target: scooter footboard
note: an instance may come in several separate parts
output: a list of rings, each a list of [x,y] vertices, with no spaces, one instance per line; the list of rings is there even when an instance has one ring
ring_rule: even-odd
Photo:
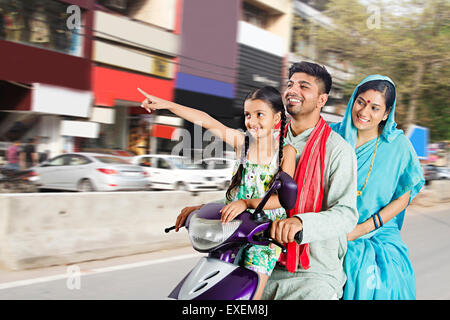
[[[192,270],[171,293],[168,297],[181,300],[251,300],[257,288],[259,280],[256,273],[248,269],[212,258],[203,257]]]

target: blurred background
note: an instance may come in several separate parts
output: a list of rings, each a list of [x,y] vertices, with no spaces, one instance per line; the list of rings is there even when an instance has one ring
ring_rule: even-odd
[[[4,161],[7,148],[15,140],[25,143],[28,138],[37,137],[36,148],[42,158],[49,158],[64,152],[97,151],[104,149],[125,150],[135,155],[151,153],[169,153],[178,142],[173,132],[178,128],[186,128],[194,138],[184,142],[186,148],[201,149],[209,143],[200,135],[194,135],[194,125],[166,112],[149,115],[138,107],[143,98],[135,88],[140,87],[155,95],[206,111],[227,125],[236,128],[242,127],[242,100],[248,91],[264,85],[272,85],[283,91],[290,63],[303,60],[313,61],[326,66],[333,78],[333,87],[323,115],[327,121],[339,121],[354,87],[365,75],[378,72],[395,80],[398,90],[396,121],[412,140],[423,162],[447,167],[448,142],[450,138],[449,77],[449,1],[422,1],[404,0],[371,2],[355,0],[212,0],[208,1],[188,0],[76,0],[0,0],[0,161]]]
[[[427,185],[417,198],[425,206],[449,201],[448,184],[434,184],[438,193],[430,191],[434,181],[449,179],[450,105],[450,2],[442,0],[142,0],[0,0],[0,143],[1,193],[32,192],[49,189],[80,191],[147,190],[213,191],[227,188],[233,165],[233,151],[219,140],[214,142],[222,145],[205,160],[204,151],[210,143],[202,129],[164,110],[149,114],[139,107],[144,97],[137,91],[138,87],[153,95],[202,110],[230,127],[243,128],[243,99],[250,90],[269,84],[284,91],[289,65],[303,60],[315,62],[325,66],[333,77],[333,86],[322,115],[327,122],[337,122],[342,118],[349,98],[356,84],[369,74],[380,73],[393,79],[398,89],[396,121],[411,141],[423,166]],[[112,245],[111,236],[115,232],[126,238],[149,222],[138,211],[127,228],[117,210],[145,207],[166,212],[173,222],[181,207],[201,199],[163,193],[157,197],[146,191],[149,200],[144,203],[131,193],[122,196],[123,202],[108,196],[89,197],[43,194],[41,198],[2,198],[0,203],[19,219],[18,209],[24,217],[10,232],[22,232],[14,249],[22,248],[11,261],[5,246],[0,252],[3,263],[13,269],[42,266],[87,259],[72,253],[91,250],[94,242]],[[112,215],[106,225],[115,223],[108,237],[89,225],[93,242],[89,244],[89,233],[77,233],[82,224],[79,216],[69,224],[71,211],[89,210],[89,219],[106,231],[100,216],[106,212]],[[179,145],[191,155],[197,155],[197,162],[169,156]],[[51,230],[44,239],[53,239],[31,253],[25,246],[38,245],[42,230]],[[136,246],[136,253],[155,249],[132,241],[115,246]],[[222,193],[205,193],[204,200],[216,200]],[[156,235],[153,231],[141,229],[141,237]],[[92,257],[106,257],[113,254],[96,251]],[[11,174],[16,169],[28,169],[20,176]],[[33,214],[40,210],[43,216],[38,222]],[[175,199],[176,205],[171,208],[166,199]],[[178,132],[189,132],[190,139]],[[86,243],[75,242],[81,237]]]

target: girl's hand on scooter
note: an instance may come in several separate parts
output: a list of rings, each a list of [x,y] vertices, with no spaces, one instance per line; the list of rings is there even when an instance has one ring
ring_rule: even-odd
[[[220,211],[222,215],[221,218],[222,223],[226,223],[231,221],[237,216],[247,209],[248,207],[246,201],[241,199],[233,202],[223,207]]]
[[[192,206],[183,208],[178,216],[176,220],[175,227],[176,227],[175,230],[177,233],[179,229],[184,226],[186,220],[189,215],[194,211],[199,209],[204,205],[200,205],[198,206]]]
[[[169,101],[151,95],[139,88],[137,88],[140,93],[144,95],[146,99],[142,101],[141,107],[145,109],[150,113],[151,113],[155,110],[162,109],[170,109],[170,108],[173,103]]]

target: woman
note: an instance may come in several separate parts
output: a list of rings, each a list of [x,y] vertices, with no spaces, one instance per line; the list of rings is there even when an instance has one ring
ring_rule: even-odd
[[[358,166],[357,201],[359,220],[354,230],[347,235],[348,249],[344,263],[347,280],[344,290],[343,299],[416,299],[415,275],[408,255],[408,249],[401,239],[400,233],[405,215],[405,209],[420,190],[425,182],[420,164],[412,146],[401,130],[397,129],[394,118],[396,97],[395,84],[386,76],[372,75],[365,78],[355,89],[349,101],[343,121],[330,126],[355,148]]]

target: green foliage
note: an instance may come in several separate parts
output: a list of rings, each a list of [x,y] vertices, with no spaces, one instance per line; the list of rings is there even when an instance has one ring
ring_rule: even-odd
[[[432,141],[443,140],[450,140],[450,55],[450,0],[405,0],[385,1],[331,0],[323,13],[333,20],[334,29],[316,28],[316,45],[319,52],[330,52],[351,63],[355,69],[354,79],[349,82],[344,91],[345,95],[349,96],[355,85],[365,76],[375,73],[386,75],[392,78],[396,84],[398,93],[396,118],[400,128],[406,129],[411,123],[429,127]],[[326,64],[328,61],[318,61]]]

